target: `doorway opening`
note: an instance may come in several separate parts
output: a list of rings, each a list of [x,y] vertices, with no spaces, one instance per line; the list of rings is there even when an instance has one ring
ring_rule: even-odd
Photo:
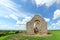
[[[41,21],[37,20],[34,22],[34,33],[38,33],[39,32],[39,28],[40,22]]]

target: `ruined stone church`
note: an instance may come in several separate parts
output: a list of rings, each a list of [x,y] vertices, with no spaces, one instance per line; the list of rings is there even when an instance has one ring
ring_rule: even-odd
[[[39,15],[35,15],[29,22],[28,21],[26,25],[27,29],[27,33],[30,34],[37,34],[42,35],[47,34],[47,22]]]

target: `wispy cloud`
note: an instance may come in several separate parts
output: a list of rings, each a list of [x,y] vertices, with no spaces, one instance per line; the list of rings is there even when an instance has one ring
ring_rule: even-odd
[[[18,5],[10,0],[0,0],[0,5],[3,5],[8,8],[13,10],[17,11],[18,6],[17,8],[16,6]]]
[[[44,5],[48,7],[49,7],[55,3],[59,4],[60,2],[60,0],[35,0],[35,4],[38,6],[40,6]]]
[[[60,18],[60,10],[58,9],[55,11],[54,12],[53,19],[55,19]]]
[[[26,23],[30,19],[31,16],[28,16],[29,13],[27,13],[23,11],[20,11],[22,9],[18,10],[19,6],[18,6],[19,5],[10,0],[0,0],[0,5],[1,7],[0,7],[0,17],[9,18],[9,19],[12,19],[15,20],[16,22],[15,24],[17,24],[15,25],[14,29],[16,26],[17,25],[17,29],[19,28],[19,29],[23,27],[19,27],[19,26],[25,26]],[[9,28],[11,29],[11,28],[13,28],[12,25],[11,26],[8,25],[7,26],[5,25],[3,26],[3,25],[0,26],[1,27],[1,30],[3,28],[6,27],[8,30]],[[24,18],[22,21],[22,22],[19,20],[19,18]],[[24,25],[20,25],[20,24],[24,24]],[[26,0],[25,1],[26,1]],[[14,26],[14,25],[13,25]],[[8,28],[7,28],[8,27]]]
[[[26,25],[26,23],[32,19],[32,17],[31,16],[27,16],[21,21],[19,21],[18,19],[17,24],[21,25],[25,24],[24,25]]]
[[[13,26],[9,25],[0,25],[0,30],[26,30],[26,26],[25,25],[21,25],[17,26],[18,25],[11,25]]]
[[[60,29],[60,18],[59,20],[60,16],[60,10],[58,9],[54,11],[53,16],[53,17],[49,26],[48,29],[53,30]],[[55,21],[54,22],[54,20],[55,20]]]
[[[51,23],[51,24],[48,28],[48,29],[53,30],[60,29],[60,20],[59,20],[55,23]]]
[[[18,5],[10,0],[0,0],[0,7],[1,5],[0,12],[1,13],[0,16],[2,16],[2,17],[12,14],[17,14],[15,13],[19,12],[18,7]]]
[[[51,20],[48,18],[44,18],[46,22],[49,22]]]

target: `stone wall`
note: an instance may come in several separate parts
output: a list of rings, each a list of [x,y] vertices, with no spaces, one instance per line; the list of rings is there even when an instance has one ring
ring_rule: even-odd
[[[43,34],[47,34],[47,23],[41,16],[37,15],[35,15],[32,19],[31,21],[27,22],[26,27],[27,25],[27,33],[30,34],[35,34],[34,31],[34,23],[35,21],[39,21],[39,24],[36,25],[39,32],[38,33],[38,34],[43,35]]]

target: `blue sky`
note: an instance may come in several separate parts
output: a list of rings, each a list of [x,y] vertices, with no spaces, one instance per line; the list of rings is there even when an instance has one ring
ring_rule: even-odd
[[[0,30],[25,30],[26,28],[26,22],[30,21],[35,14],[38,14],[42,16],[48,24],[47,23],[47,27],[49,30],[53,30],[60,29],[60,0],[0,0]]]

